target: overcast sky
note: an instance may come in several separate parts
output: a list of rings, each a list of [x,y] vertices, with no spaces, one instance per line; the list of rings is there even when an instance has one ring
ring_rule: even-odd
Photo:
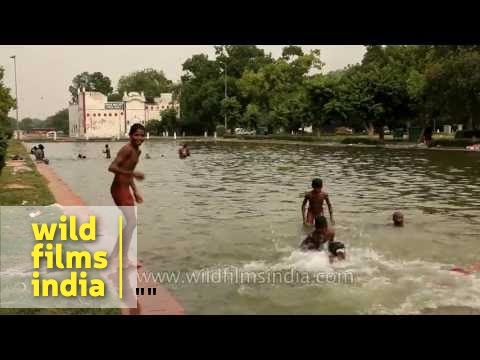
[[[145,46],[77,46],[34,46],[22,45],[20,46],[0,46],[0,67],[5,68],[4,84],[11,89],[11,95],[15,97],[14,64],[10,56],[16,55],[19,104],[19,119],[26,117],[38,118],[43,119],[68,106],[70,95],[68,88],[76,75],[84,71],[91,72],[99,71],[110,78],[115,89],[120,77],[134,71],[150,68],[163,71],[168,79],[178,81],[182,73],[182,65],[184,61],[193,55],[202,53],[207,54],[210,59],[215,59],[213,45]],[[325,65],[325,71],[340,69],[347,65],[359,62],[364,54],[364,47],[359,45],[302,45],[304,51],[317,48],[321,50],[321,58]],[[276,58],[281,55],[282,45],[257,45]],[[10,116],[15,117],[15,111],[11,111]]]

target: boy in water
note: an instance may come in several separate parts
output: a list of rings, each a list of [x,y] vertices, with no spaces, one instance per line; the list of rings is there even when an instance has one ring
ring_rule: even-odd
[[[319,251],[323,250],[324,243],[333,241],[335,235],[334,230],[328,227],[327,219],[323,215],[318,215],[315,219],[315,230],[304,239],[300,246],[302,250],[315,250]]]
[[[404,223],[404,218],[403,214],[399,211],[397,211],[393,213],[392,217],[393,225],[396,227],[403,227]]]
[[[335,241],[331,241],[328,246],[329,254],[329,259],[330,263],[332,263],[336,260],[345,260],[346,256],[346,252],[345,245],[341,242]]]
[[[454,271],[462,273],[466,275],[469,275],[478,272],[480,272],[480,261],[464,268],[458,267],[452,268],[451,271]]]
[[[322,191],[323,183],[321,179],[317,178],[312,180],[312,186],[313,190],[306,193],[301,207],[303,222],[306,225],[312,225],[316,216],[324,216],[323,203],[325,201],[328,207],[331,223],[333,225],[335,225],[332,206],[330,202],[329,197],[327,193]],[[306,205],[308,201],[308,209],[306,215],[305,213]]]
[[[108,144],[105,145],[105,150],[103,150],[103,153],[107,154],[106,155],[106,159],[110,159],[111,158],[111,154],[110,149]]]
[[[111,187],[111,194],[115,203],[121,210],[125,216],[126,220],[126,225],[124,229],[124,233],[125,245],[123,267],[142,266],[136,262],[126,259],[132,235],[136,226],[135,203],[143,203],[143,198],[137,190],[134,179],[142,181],[145,177],[143,173],[135,170],[137,164],[140,157],[141,152],[139,148],[144,141],[145,137],[145,129],[143,125],[137,123],[132,125],[129,132],[130,141],[120,149],[116,157],[107,170],[115,174]],[[112,253],[115,259],[118,254],[117,243]]]
[[[179,156],[181,159],[185,159],[186,157],[190,156],[190,151],[187,144],[183,144],[183,145],[179,150]]]
[[[328,242],[329,262],[332,263],[336,260],[345,260],[346,255],[345,252],[345,246],[342,242],[334,241],[335,235],[334,230],[328,227],[327,219],[323,216],[317,216],[315,219],[315,230],[311,234],[306,237],[300,246],[302,250],[307,251],[311,250],[318,251],[322,251],[325,243]]]

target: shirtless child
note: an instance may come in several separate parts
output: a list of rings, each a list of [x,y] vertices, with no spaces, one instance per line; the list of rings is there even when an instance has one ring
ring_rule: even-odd
[[[335,225],[332,206],[330,202],[329,197],[327,193],[322,191],[323,184],[321,179],[315,178],[312,182],[312,186],[313,190],[306,193],[301,207],[303,222],[306,225],[313,225],[315,217],[320,216],[324,216],[323,203],[325,201],[328,207],[331,223],[333,225]],[[307,213],[305,210],[308,202],[308,208]]]
[[[180,160],[181,159],[184,159],[189,156],[190,156],[190,151],[187,144],[183,144],[182,147],[180,147],[178,151]]]
[[[334,230],[328,227],[327,219],[324,216],[320,215],[315,218],[315,230],[304,239],[300,246],[301,250],[313,250],[320,251],[324,250],[324,245],[326,242],[330,242],[334,240],[335,235]]]
[[[141,152],[139,148],[144,141],[145,137],[145,129],[143,125],[136,123],[129,130],[130,141],[119,150],[116,157],[107,170],[115,174],[111,187],[111,194],[115,203],[123,213],[126,219],[126,225],[124,229],[124,259],[122,259],[123,267],[139,267],[142,265],[126,258],[134,230],[136,226],[135,203],[143,203],[143,198],[137,189],[135,184],[134,179],[142,181],[145,178],[143,172],[134,171],[140,157]],[[118,246],[118,242],[112,252],[113,258],[117,258]]]
[[[335,231],[331,228],[328,227],[327,219],[323,216],[317,216],[315,219],[315,230],[304,239],[300,246],[301,250],[306,251],[324,251],[324,243],[328,243],[328,250],[329,262],[332,263],[338,260],[345,260],[346,256],[345,246],[342,242],[335,241]]]

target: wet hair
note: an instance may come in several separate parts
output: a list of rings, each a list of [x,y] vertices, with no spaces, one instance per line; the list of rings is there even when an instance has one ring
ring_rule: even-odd
[[[321,188],[323,185],[323,183],[321,179],[320,178],[316,178],[312,180],[312,188]]]
[[[397,211],[393,213],[392,218],[393,219],[398,218],[396,217],[401,217],[403,220],[403,214],[401,212]]]
[[[402,213],[398,211],[397,211],[395,212],[394,212],[392,216],[392,221],[393,219],[394,224],[403,224],[403,221],[404,217]],[[397,221],[398,216],[399,217],[402,219],[399,221]]]
[[[328,246],[328,249],[331,254],[335,256],[336,256],[340,255],[337,253],[345,253],[345,246],[343,243],[339,242],[330,242]]]
[[[318,229],[324,228],[328,225],[326,217],[322,215],[317,215],[315,218],[315,228]]]
[[[144,131],[145,133],[145,128],[142,124],[138,123],[136,123],[132,125],[130,129],[129,134],[131,136],[139,129]]]

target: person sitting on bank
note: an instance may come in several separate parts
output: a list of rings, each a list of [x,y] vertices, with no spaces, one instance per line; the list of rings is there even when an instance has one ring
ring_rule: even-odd
[[[105,148],[103,151],[104,154],[106,154],[106,159],[110,159],[111,158],[111,154],[110,149],[108,143],[107,145],[106,143]]]

